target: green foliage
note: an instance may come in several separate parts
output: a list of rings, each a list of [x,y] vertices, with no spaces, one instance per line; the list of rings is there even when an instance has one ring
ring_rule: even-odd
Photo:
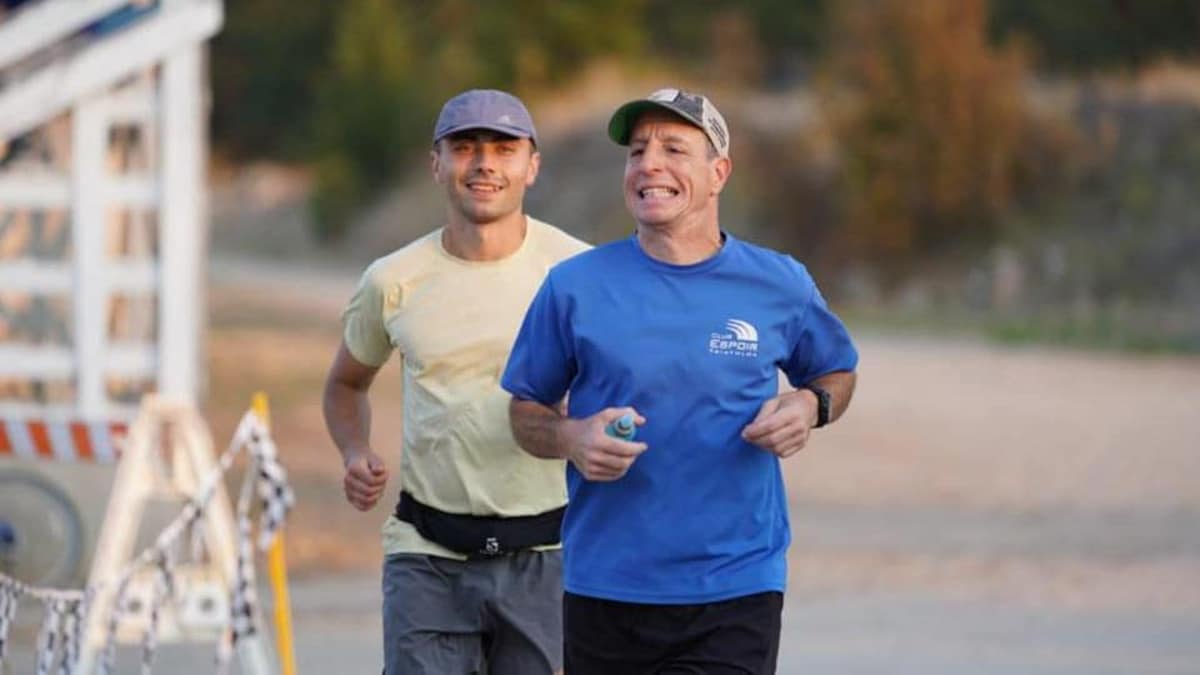
[[[609,17],[638,14],[643,0],[584,1],[565,3],[546,3],[535,0],[519,0],[507,3],[478,3],[465,0],[444,0],[419,15],[420,33],[430,72],[445,72],[437,98],[443,98],[463,88],[474,86],[504,87],[525,90],[560,83],[594,59],[609,55],[627,55],[637,51],[641,34],[635,23],[607,22]]]
[[[718,0],[682,3],[659,0],[584,0],[550,3],[533,0],[484,4],[460,0],[432,3],[413,0],[384,0],[380,3],[328,0],[239,0],[227,4],[226,25],[213,43],[214,137],[221,151],[235,158],[271,157],[308,160],[324,153],[321,127],[329,122],[328,101],[334,90],[347,94],[357,84],[375,86],[371,79],[340,72],[349,65],[344,54],[359,33],[376,42],[393,37],[403,48],[411,97],[427,111],[451,95],[468,87],[496,87],[531,92],[561,84],[596,59],[633,60],[648,56],[705,72],[716,57],[741,51],[761,51],[763,77],[779,79],[799,59],[815,54],[824,30],[824,0],[762,0],[746,3]],[[749,30],[728,34],[735,44],[719,44],[721,25],[743,21]],[[756,85],[758,78],[737,84]],[[375,17],[373,26],[361,18]]]
[[[226,24],[214,40],[211,52],[214,104],[212,115],[214,137],[221,151],[235,158],[268,157],[296,159],[309,157],[312,145],[308,138],[311,116],[315,101],[317,73],[324,66],[332,38],[331,25],[342,4],[336,0],[307,0],[300,2],[285,0],[237,0],[226,4]]]
[[[999,39],[1020,35],[1026,37],[1045,66],[1060,71],[1092,71],[1104,68],[1137,66],[1166,56],[1189,57],[1200,55],[1200,4],[1193,0],[1060,0],[1036,2],[1029,0],[991,0],[990,32]]]
[[[347,0],[337,12],[325,65],[317,72],[313,107],[308,120],[311,143],[308,155],[316,160],[317,181],[313,204],[318,236],[325,241],[343,236],[356,211],[378,193],[400,167],[430,145],[434,117],[445,99],[466,88],[489,87],[531,92],[559,83],[594,59],[611,52],[621,53],[636,49],[639,34],[634,28],[597,31],[593,27],[612,11],[637,11],[640,0],[548,4],[530,1],[498,5],[449,0],[433,4],[392,0]]]
[[[1008,317],[994,318],[983,325],[984,334],[999,342],[1016,344],[1047,343],[1067,346],[1150,353],[1200,353],[1200,336],[1177,329],[1160,316],[1130,317],[1117,310],[1105,309],[1083,318],[1075,317],[1058,312],[1038,316],[1013,318]]]
[[[984,0],[865,0],[844,3],[827,69],[829,83],[824,91],[843,158],[845,198],[848,233],[854,252],[884,265],[967,238],[985,236],[1011,201],[1023,116],[1020,85],[1024,65],[1020,54],[1013,50],[996,51],[984,40]]]
[[[819,54],[827,31],[827,0],[759,0],[752,2],[733,0],[696,0],[684,3],[671,0],[647,0],[644,15],[646,24],[653,26],[646,37],[648,52],[658,60],[672,63],[689,72],[730,80],[728,84],[742,86],[790,84],[802,75],[803,65]],[[752,59],[758,63],[730,66],[728,61]]]
[[[562,84],[597,59],[673,67],[729,90],[791,86],[805,79],[816,60],[839,64],[834,75],[873,97],[843,129],[850,184],[871,199],[854,203],[854,223],[879,222],[880,232],[854,230],[859,238],[879,235],[885,251],[901,252],[926,240],[957,235],[956,222],[986,225],[1005,205],[1012,189],[1010,143],[1017,132],[1011,82],[1019,69],[1009,49],[987,47],[1018,35],[1049,67],[1071,70],[1136,65],[1166,55],[1196,55],[1200,49],[1200,4],[1192,0],[963,0],[926,0],[899,3],[894,0],[577,0],[570,2],[515,0],[507,3],[401,0],[237,0],[226,3],[226,25],[212,45],[214,138],[221,153],[236,159],[270,157],[310,163],[318,172],[316,206],[322,237],[337,237],[357,210],[426,145],[436,110],[448,96],[470,87],[496,87],[530,96]],[[895,24],[847,30],[846,13],[891,12]],[[971,26],[929,18],[950,8],[973,17]]]
[[[418,148],[428,145],[429,137],[416,131],[429,124],[431,103],[420,95],[423,76],[414,57],[415,51],[407,19],[396,4],[385,0],[350,0],[351,9],[341,14],[336,27],[329,68],[320,81],[315,111],[314,137],[317,159],[317,181],[314,207],[319,237],[327,240],[341,236],[356,209],[388,180],[403,160]]]
[[[327,156],[322,158],[316,162],[317,188],[314,192],[311,205],[313,210],[315,234],[320,241],[328,241],[336,239],[344,234],[350,217],[367,197],[364,180],[354,164],[346,153],[332,152]]]

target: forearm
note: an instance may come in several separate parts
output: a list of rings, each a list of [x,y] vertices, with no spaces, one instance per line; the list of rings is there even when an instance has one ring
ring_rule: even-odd
[[[568,454],[563,432],[564,427],[572,421],[559,410],[534,401],[513,398],[510,403],[510,422],[514,438],[521,447],[530,454],[540,458],[555,459],[567,458]]]
[[[855,389],[857,378],[856,372],[850,371],[836,371],[817,378],[811,382],[829,393],[831,401],[829,422],[831,423],[839,418],[848,408]]]
[[[323,400],[323,411],[327,430],[342,456],[344,461],[354,454],[369,449],[370,443],[371,409],[366,391],[358,389],[333,379],[326,383]]]

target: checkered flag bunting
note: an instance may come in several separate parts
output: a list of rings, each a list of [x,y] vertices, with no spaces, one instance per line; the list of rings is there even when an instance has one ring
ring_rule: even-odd
[[[22,593],[21,584],[13,579],[0,575],[0,667],[5,663],[9,640],[8,636]]]
[[[235,578],[232,583],[229,624],[223,638],[218,641],[215,664],[218,674],[227,672],[235,644],[258,633],[255,585],[254,547],[266,550],[281,531],[295,500],[286,472],[278,460],[278,450],[264,421],[252,412],[245,413],[229,445],[210,474],[202,478],[199,489],[184,505],[178,515],[159,533],[154,542],[133,559],[108,583],[115,586],[112,609],[104,621],[105,640],[96,664],[99,675],[113,675],[119,629],[131,611],[129,593],[134,576],[148,568],[154,572],[148,624],[141,642],[141,675],[150,674],[158,644],[159,619],[163,608],[177,599],[176,564],[180,558],[193,560],[210,555],[203,539],[204,521],[214,494],[237,455],[246,449],[250,464],[243,483],[236,511],[237,529]],[[37,639],[36,675],[74,675],[84,641],[87,609],[102,586],[95,585],[83,590],[65,590],[31,587],[0,572],[0,672],[7,672],[11,628],[23,597],[40,600],[45,612]],[[258,530],[256,538],[250,511],[258,506]]]
[[[286,471],[278,461],[276,445],[269,435],[262,433],[266,429],[256,429],[251,438],[251,450],[258,468],[257,477],[257,491],[260,501],[258,544],[260,550],[267,550],[276,535],[282,527],[288,513],[294,504],[294,494],[287,480]]]

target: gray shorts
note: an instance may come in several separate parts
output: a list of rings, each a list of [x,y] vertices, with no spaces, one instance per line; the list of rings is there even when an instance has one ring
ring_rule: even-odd
[[[385,675],[535,675],[552,673],[562,668],[562,622],[561,551],[527,551],[493,559],[461,561],[416,554],[394,554],[386,557],[382,577]]]

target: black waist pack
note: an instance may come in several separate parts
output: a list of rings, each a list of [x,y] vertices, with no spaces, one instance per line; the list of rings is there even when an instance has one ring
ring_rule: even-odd
[[[403,491],[394,513],[398,519],[412,524],[423,537],[469,558],[487,558],[506,555],[538,546],[558,544],[560,540],[561,523],[566,507],[562,507],[536,515],[511,517],[479,516],[446,513],[418,501],[407,491]]]

